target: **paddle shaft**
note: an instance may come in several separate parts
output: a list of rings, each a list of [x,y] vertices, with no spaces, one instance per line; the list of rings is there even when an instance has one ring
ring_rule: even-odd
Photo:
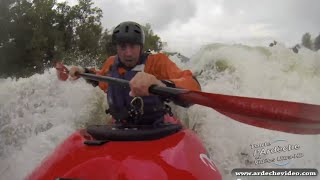
[[[107,82],[108,83],[128,88],[130,87],[129,82],[129,81],[121,79],[111,77],[107,76],[101,76],[93,74],[87,73],[79,73],[79,77],[80,76],[86,79],[97,81]],[[149,92],[156,95],[167,97],[175,97],[183,93],[187,93],[188,91],[189,90],[175,88],[156,86],[158,85],[153,85],[149,87]]]

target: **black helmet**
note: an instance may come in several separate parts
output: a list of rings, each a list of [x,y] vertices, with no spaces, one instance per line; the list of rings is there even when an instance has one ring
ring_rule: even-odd
[[[113,31],[112,38],[112,42],[113,44],[124,43],[135,43],[139,44],[143,46],[145,42],[145,35],[143,30],[141,26],[137,23],[129,21],[125,22],[123,22],[118,25]]]

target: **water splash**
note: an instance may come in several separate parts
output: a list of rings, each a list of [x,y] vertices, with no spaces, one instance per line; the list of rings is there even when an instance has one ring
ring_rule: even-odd
[[[104,93],[99,89],[86,84],[84,80],[62,82],[57,80],[54,69],[50,69],[41,74],[36,74],[28,78],[15,79],[9,78],[0,80],[0,174],[2,179],[22,179],[48,154],[64,139],[75,130],[88,124],[103,124],[108,118],[103,111],[107,108]],[[272,47],[252,47],[241,45],[212,44],[203,48],[188,62],[181,62],[178,57],[171,57],[182,69],[191,68],[202,85],[204,91],[224,94],[285,100],[320,104],[320,53],[301,48],[298,54],[283,46],[279,45]],[[187,110],[178,106],[174,109],[176,113],[182,119],[199,134],[225,179],[232,179],[230,173],[233,168],[248,167],[272,167],[272,163],[257,166],[249,162],[253,160],[250,144],[276,140],[280,138],[300,145],[305,156],[289,164],[288,167],[296,168],[307,167],[320,169],[320,159],[317,152],[320,147],[320,139],[318,135],[307,136],[286,134],[254,127],[236,122],[224,116],[209,108],[196,105]]]
[[[204,91],[225,94],[253,97],[285,100],[317,104],[320,104],[320,75],[319,71],[320,67],[320,53],[310,51],[306,49],[300,50],[299,54],[295,54],[290,50],[281,45],[270,48],[268,47],[251,47],[240,45],[232,45],[215,44],[204,47],[191,61],[193,71],[197,74],[198,79],[202,83]],[[320,168],[320,156],[318,153],[320,139],[319,135],[306,136],[300,135],[295,135],[257,128],[234,121],[218,113],[211,109],[199,106],[193,106],[188,113],[190,122],[194,127],[196,123],[196,130],[206,144],[216,163],[222,172],[224,179],[233,179],[230,172],[234,168],[242,168],[246,167],[263,168],[271,167],[276,168],[271,164],[263,164],[257,165],[251,163],[254,161],[253,154],[250,144],[266,142],[274,140],[278,138],[285,139],[291,143],[301,145],[301,150],[304,154],[303,158],[294,160],[285,167],[303,168],[301,167]],[[219,65],[218,61],[223,62],[223,70]],[[278,176],[272,178],[281,179]]]

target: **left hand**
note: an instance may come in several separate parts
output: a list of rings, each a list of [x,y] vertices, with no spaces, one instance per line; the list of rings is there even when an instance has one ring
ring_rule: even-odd
[[[129,83],[130,85],[131,90],[129,94],[129,95],[133,97],[136,96],[148,96],[150,95],[149,91],[149,87],[152,85],[156,85],[165,87],[166,85],[156,78],[154,75],[143,72],[138,72],[132,79]]]

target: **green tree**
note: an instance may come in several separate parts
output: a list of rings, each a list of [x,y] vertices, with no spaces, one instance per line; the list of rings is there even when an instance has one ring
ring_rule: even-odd
[[[112,43],[112,31],[110,31],[107,29],[105,29],[104,34],[103,32],[102,37],[100,43],[100,51],[102,56],[110,56],[116,54],[116,49],[114,45]]]
[[[1,56],[1,72],[5,75],[21,75],[25,73],[32,68],[32,65],[28,66],[30,59],[28,55],[32,49],[32,40],[33,32],[32,21],[30,17],[30,12],[32,8],[32,3],[25,0],[15,0],[10,2],[7,7],[9,13],[7,17],[8,26],[6,38],[2,39]]]
[[[56,9],[55,8],[56,13],[55,22],[55,32],[56,41],[55,48],[56,56],[61,59],[61,55],[62,53],[70,51],[75,48],[73,45],[75,40],[74,39],[74,35],[75,17],[76,19],[75,14],[72,10],[72,7],[71,7],[65,2],[61,3],[58,3]]]
[[[69,6],[66,2],[58,3],[54,0],[0,0],[0,76],[28,76],[36,72],[40,72],[45,68],[44,63],[49,60],[62,59],[70,63],[74,62],[78,63],[78,57],[85,59],[89,62],[105,58],[116,53],[115,47],[111,43],[112,33],[106,29],[103,33],[101,23],[102,13],[101,9],[94,7],[92,0],[78,0],[78,4],[74,6]],[[160,51],[164,45],[159,36],[153,33],[149,23],[144,27],[146,34],[146,40],[145,49]]]
[[[56,11],[53,9],[56,4],[56,0],[34,0],[33,3],[32,10],[30,13],[30,17],[32,20],[33,29],[32,44],[32,50],[30,55],[36,63],[32,63],[38,66],[38,68],[42,67],[43,60],[47,61],[52,59],[54,55],[54,50],[56,42],[55,25]]]
[[[163,47],[163,43],[158,35],[154,34],[153,30],[152,29],[150,24],[148,23],[143,27],[145,34],[146,37],[145,42],[145,47],[144,45],[145,50],[153,50],[157,52],[159,52]]]
[[[44,68],[44,62],[54,59],[61,58],[79,51],[83,54],[98,54],[99,44],[102,28],[100,20],[102,16],[102,11],[98,8],[92,8],[93,3],[89,0],[79,0],[78,4],[72,7],[65,3],[56,3],[56,0],[2,0],[0,3],[0,56],[0,69],[3,75],[15,75],[19,76],[32,74],[35,72],[41,72]]]
[[[9,27],[10,23],[9,19],[10,15],[9,6],[14,2],[11,0],[1,0],[0,3],[0,46],[1,46],[6,42],[8,41],[9,35]]]
[[[302,45],[307,48],[311,50],[312,48],[312,44],[311,37],[310,33],[305,33],[302,38]]]
[[[73,10],[76,15],[77,19],[75,20],[77,21],[76,26],[76,35],[75,33],[77,46],[79,51],[86,53],[92,53],[95,55],[97,55],[99,47],[99,41],[101,37],[102,28],[100,20],[101,20],[102,16],[102,10],[96,7],[92,8],[93,3],[92,0],[79,0],[78,5],[74,5]]]
[[[9,31],[10,19],[9,21],[10,14],[9,7],[12,3],[12,1],[10,0],[1,0],[0,3],[0,77],[4,75],[6,72],[5,66],[6,68],[7,64],[6,58],[7,60],[5,48],[6,47],[8,42],[9,42]]]
[[[314,50],[317,51],[320,49],[320,34],[315,38],[314,43]]]
[[[53,27],[55,16],[55,12],[53,8],[55,4],[55,0],[35,0],[31,2],[27,0],[15,0],[10,4],[8,20],[10,22],[8,26],[9,28],[8,38],[7,42],[3,43],[2,53],[0,54],[4,55],[5,62],[3,67],[5,70],[4,74],[10,75],[25,76],[33,74],[35,72],[40,72],[44,67],[44,61],[51,59],[54,55],[55,37]]]

